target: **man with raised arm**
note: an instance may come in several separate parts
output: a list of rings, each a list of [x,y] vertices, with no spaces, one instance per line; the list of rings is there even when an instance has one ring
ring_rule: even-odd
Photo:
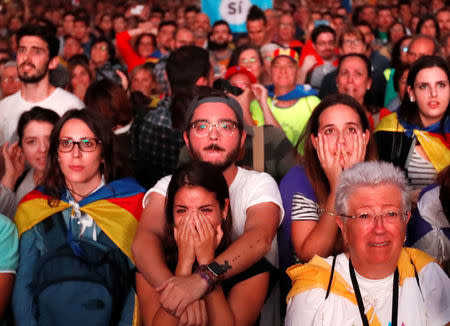
[[[206,267],[207,273],[198,272],[187,277],[173,276],[166,265],[164,256],[162,239],[165,225],[164,203],[170,176],[161,179],[153,188],[148,191],[143,201],[144,209],[133,246],[133,251],[139,271],[150,284],[160,292],[162,307],[179,318],[192,303],[201,298],[221,280],[241,273],[264,256],[274,266],[278,266],[278,254],[276,244],[276,232],[284,214],[277,184],[268,174],[244,169],[236,166],[235,162],[240,155],[246,136],[243,126],[243,110],[237,101],[221,92],[211,91],[207,94],[194,98],[186,111],[186,125],[183,137],[193,158],[211,163],[221,168],[229,187],[233,226],[233,244]],[[267,324],[272,326],[279,316],[275,316]]]

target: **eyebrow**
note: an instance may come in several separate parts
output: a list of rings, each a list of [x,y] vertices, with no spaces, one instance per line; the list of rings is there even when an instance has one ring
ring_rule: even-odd
[[[435,82],[435,84],[440,83],[449,83],[449,82],[448,78],[447,80],[440,80]],[[420,82],[420,81],[416,83],[415,84],[415,85],[424,84],[433,84],[431,83],[426,81]]]
[[[211,202],[210,204],[206,204],[199,207],[200,209],[203,208],[212,207],[214,206]],[[177,204],[173,206],[176,206],[174,207],[184,208],[188,208],[188,206],[179,204]]]
[[[226,118],[222,119],[218,119],[217,123],[218,122],[229,122],[233,123],[238,124],[238,122],[231,119],[227,119]],[[198,122],[204,122],[211,123],[209,120],[205,119],[197,119],[199,120],[192,121],[191,124],[194,124]]]
[[[85,137],[81,137],[77,140],[79,141],[84,140],[89,140],[96,139],[96,136],[83,136]],[[70,140],[75,141],[75,139],[69,136],[62,136],[64,137],[60,137],[59,140]]]
[[[360,127],[358,123],[352,122],[345,122],[344,126],[345,125],[350,125]],[[324,126],[320,128],[323,129],[329,127],[333,127],[337,125],[330,123],[332,124],[327,124]]]
[[[48,49],[46,48],[45,48],[37,46],[33,46],[29,47],[22,45],[21,45],[17,48],[26,48],[37,49],[45,51]]]

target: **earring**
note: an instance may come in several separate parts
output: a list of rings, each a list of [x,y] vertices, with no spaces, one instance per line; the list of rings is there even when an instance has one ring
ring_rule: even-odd
[[[57,161],[60,162],[60,158],[58,156]]]
[[[411,102],[415,102],[415,98],[412,96],[411,95],[410,100]]]

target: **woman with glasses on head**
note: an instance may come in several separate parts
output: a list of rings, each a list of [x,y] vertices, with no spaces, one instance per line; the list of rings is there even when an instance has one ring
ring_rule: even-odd
[[[47,166],[41,185],[22,200],[15,217],[20,239],[20,260],[14,292],[13,307],[18,325],[131,325],[136,316],[134,311],[135,297],[132,281],[134,277],[131,245],[142,208],[143,189],[132,179],[118,179],[121,169],[117,158],[116,143],[109,124],[98,114],[87,109],[67,111],[51,132]]]
[[[326,212],[333,216],[342,233],[345,246],[344,253],[326,258],[316,256],[306,264],[293,266],[287,272],[294,283],[288,297],[286,320],[286,326],[301,325],[390,325],[394,326],[407,325],[447,325],[450,321],[450,280],[434,259],[420,250],[403,247],[407,226],[410,216],[410,205],[407,182],[401,170],[388,163],[372,161],[357,164],[342,173],[338,182],[334,210]]]

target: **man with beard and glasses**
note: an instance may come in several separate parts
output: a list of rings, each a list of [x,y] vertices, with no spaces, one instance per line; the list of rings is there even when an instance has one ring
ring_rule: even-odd
[[[227,22],[223,20],[219,20],[214,23],[208,43],[211,60],[213,66],[214,72],[214,77],[217,78],[223,77],[227,69],[230,58],[232,54],[232,51],[229,46],[232,40],[231,30]]]
[[[284,213],[278,188],[274,179],[267,174],[241,168],[235,164],[243,147],[246,136],[244,126],[242,108],[236,100],[220,91],[207,89],[204,93],[194,98],[187,108],[183,138],[193,158],[199,160],[211,163],[221,169],[229,187],[233,240],[233,244],[209,264],[203,266],[190,276],[173,276],[165,262],[161,240],[164,234],[165,220],[164,208],[167,188],[171,176],[164,177],[152,188],[147,193],[143,201],[144,209],[138,228],[133,246],[133,252],[139,272],[138,281],[149,282],[161,295],[161,304],[167,311],[178,317],[189,316],[195,311],[196,301],[200,299],[222,280],[235,276],[254,264],[264,256],[274,266],[278,266],[278,252],[276,244],[276,231],[283,218]],[[266,319],[264,308],[261,319],[267,325],[277,325],[281,317],[272,315],[270,321]],[[272,309],[279,301],[279,296],[273,301],[269,298],[269,304]]]
[[[14,135],[20,115],[34,106],[38,106],[50,109],[62,116],[69,109],[84,107],[84,104],[74,95],[60,88],[57,88],[50,84],[49,77],[49,71],[56,68],[59,61],[58,57],[59,41],[52,30],[48,26],[30,25],[25,25],[18,31],[17,36],[18,49],[17,50],[17,68],[19,77],[22,83],[21,88],[18,92],[3,99],[0,103],[0,146],[7,141],[14,140]]]

